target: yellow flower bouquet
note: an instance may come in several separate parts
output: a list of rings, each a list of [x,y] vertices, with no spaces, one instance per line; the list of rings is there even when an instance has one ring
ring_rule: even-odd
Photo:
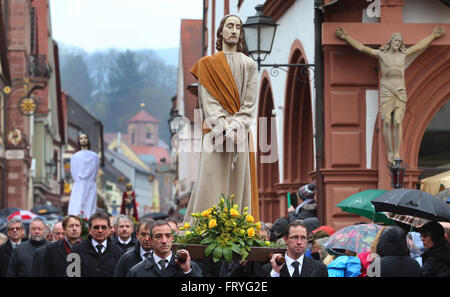
[[[245,261],[252,247],[270,246],[270,241],[264,241],[262,236],[258,234],[261,227],[259,222],[254,223],[254,219],[247,211],[249,207],[245,207],[241,213],[238,205],[233,203],[234,194],[227,198],[223,194],[217,206],[213,204],[213,207],[198,213],[192,213],[191,215],[195,220],[194,226],[190,226],[187,222],[179,229],[184,231],[184,234],[176,236],[175,243],[182,245],[191,244],[200,244],[207,245],[205,252],[205,256],[212,256],[215,263],[223,257],[227,262],[231,262],[234,253],[240,256],[242,261]]]

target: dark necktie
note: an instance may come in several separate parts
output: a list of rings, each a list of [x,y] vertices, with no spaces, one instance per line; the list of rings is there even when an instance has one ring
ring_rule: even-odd
[[[99,254],[103,253],[102,252],[103,245],[99,244],[96,246],[96,247]]]
[[[165,264],[168,262],[166,259],[162,259],[157,263],[159,263],[161,267],[161,271],[164,271],[166,268]]]
[[[145,258],[149,257],[147,256],[150,255],[150,252],[146,252],[145,254],[144,252],[144,256],[143,254],[144,258]]]
[[[299,271],[299,264],[301,264],[297,261],[294,261],[291,265],[295,268],[294,273],[293,271],[292,277],[298,277],[300,276]]]

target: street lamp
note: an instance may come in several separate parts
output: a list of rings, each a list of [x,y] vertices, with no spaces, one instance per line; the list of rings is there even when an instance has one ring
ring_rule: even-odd
[[[174,135],[182,129],[185,121],[185,118],[180,115],[179,115],[178,111],[175,111],[175,112],[169,120],[169,124],[170,130],[172,135]]]
[[[261,64],[261,62],[265,60],[267,55],[271,53],[276,31],[278,24],[275,23],[270,16],[265,16],[263,13],[264,5],[257,5],[255,8],[257,12],[255,16],[249,16],[243,26],[243,30],[244,34],[246,51],[249,53],[253,60],[257,62],[259,71],[261,67],[271,67],[275,68],[284,67],[307,67],[316,66],[313,64]]]
[[[402,188],[404,183],[404,175],[406,167],[401,165],[403,161],[400,159],[394,159],[395,164],[389,167],[391,171],[391,184],[394,189]]]

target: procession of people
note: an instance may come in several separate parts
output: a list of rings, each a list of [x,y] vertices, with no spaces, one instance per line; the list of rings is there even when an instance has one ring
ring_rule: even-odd
[[[138,217],[136,205],[136,196],[130,183],[124,193],[120,216],[115,217],[96,209],[96,178],[99,168],[98,154],[89,150],[89,137],[83,133],[79,135],[80,151],[72,156],[71,169],[74,182],[67,215],[61,221],[62,231],[54,228],[51,234],[46,234],[46,223],[39,215],[30,220],[28,233],[21,219],[10,219],[7,223],[7,239],[0,247],[0,277],[265,277],[269,278],[286,277],[450,277],[450,230],[438,221],[429,219],[421,226],[393,220],[383,225],[365,221],[337,230],[331,226],[321,225],[317,214],[316,187],[314,183],[304,185],[291,195],[287,216],[278,218],[273,222],[264,222],[259,220],[258,195],[255,166],[255,156],[251,147],[250,124],[254,117],[257,92],[257,64],[243,53],[242,21],[235,15],[227,15],[222,19],[217,34],[217,54],[200,59],[191,70],[199,84],[199,100],[203,118],[202,144],[209,148],[201,152],[198,176],[184,219],[169,218],[164,221]],[[180,232],[179,227],[185,224],[193,224],[192,214],[210,209],[221,194],[235,197],[235,203],[259,221],[259,234],[285,252],[268,254],[266,260],[252,261],[240,259],[213,261],[208,257],[192,258],[189,249],[173,249],[174,240]],[[336,33],[353,46],[383,60],[383,53],[365,47],[350,38],[341,27]],[[389,162],[398,157],[398,145],[389,144]],[[448,205],[439,218],[450,221]],[[81,239],[86,218],[88,226],[86,237]],[[443,35],[442,30],[435,29],[433,38]],[[415,50],[423,49],[431,42],[431,38]],[[422,209],[416,213],[422,214],[426,211]],[[211,222],[209,228],[216,226]]]

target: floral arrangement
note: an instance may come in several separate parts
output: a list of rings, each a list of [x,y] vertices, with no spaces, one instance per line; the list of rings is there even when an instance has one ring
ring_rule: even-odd
[[[218,261],[223,257],[227,262],[231,262],[233,257],[233,253],[240,255],[243,262],[249,254],[251,247],[266,246],[271,246],[270,241],[264,241],[264,238],[258,233],[261,228],[260,222],[254,222],[254,218],[247,212],[248,207],[245,207],[241,213],[238,205],[233,203],[234,194],[226,198],[223,194],[217,206],[213,204],[213,207],[198,213],[192,213],[191,215],[195,220],[194,227],[187,223],[179,229],[184,231],[184,234],[176,236],[175,242],[181,245],[190,244],[201,244],[208,245],[205,250],[205,256],[212,255],[214,263]]]
[[[86,240],[88,238],[89,234],[89,222],[87,217],[85,216],[83,211],[81,211],[80,215],[77,216],[81,219],[81,236],[80,236],[82,240]]]

